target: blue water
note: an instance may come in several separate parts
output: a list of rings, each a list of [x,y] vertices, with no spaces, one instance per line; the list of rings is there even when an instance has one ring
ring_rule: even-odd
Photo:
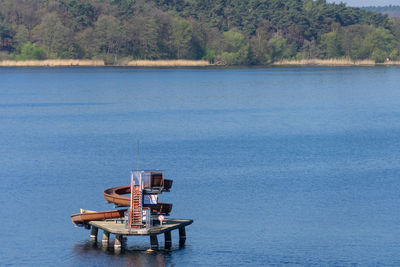
[[[201,266],[400,266],[400,260],[400,67],[378,68],[282,68],[260,69],[192,69],[172,70],[111,68],[0,68],[0,266]],[[163,168],[165,176],[175,181],[171,192],[161,195],[162,201],[174,203],[171,217],[194,219],[195,223],[187,228],[187,243],[184,249],[177,249],[177,233],[173,233],[174,252],[144,253],[150,243],[146,237],[129,238],[127,248],[120,256],[89,244],[89,230],[74,228],[69,216],[82,208],[96,210],[112,209],[113,205],[105,203],[101,192],[108,187],[129,184],[129,172],[136,167],[136,143],[139,138],[141,143],[141,168]]]

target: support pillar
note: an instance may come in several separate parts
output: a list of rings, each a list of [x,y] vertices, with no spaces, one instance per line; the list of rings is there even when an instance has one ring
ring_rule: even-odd
[[[123,239],[122,235],[117,235],[119,234],[115,235],[114,244],[114,250],[116,250],[114,251],[121,250],[122,246],[122,237]]]
[[[158,240],[157,235],[150,235],[150,239],[151,247],[152,250],[158,249]]]
[[[110,232],[104,230],[103,234],[102,243],[103,247],[108,247],[110,236]]]
[[[90,239],[93,242],[97,242],[98,232],[98,228],[93,226],[92,226],[91,230]]]
[[[186,238],[186,234],[185,227],[181,227],[180,229],[179,227],[179,246],[182,247],[185,245]]]
[[[170,250],[172,245],[171,231],[168,231],[164,233],[164,238],[165,244],[164,246],[166,250]]]

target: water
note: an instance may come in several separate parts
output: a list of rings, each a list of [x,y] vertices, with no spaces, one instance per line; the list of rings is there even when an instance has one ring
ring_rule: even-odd
[[[296,266],[400,265],[400,212],[399,182],[400,170],[400,69],[396,67],[383,68],[295,68],[206,70],[202,69],[169,70],[108,68],[0,68],[0,201],[1,205],[0,266],[254,266],[281,265]],[[148,238],[129,238],[127,251],[118,256],[90,245],[88,230],[73,227],[69,216],[82,208],[96,210],[113,209],[112,205],[104,203],[102,192],[106,188],[130,183],[129,172],[136,167],[136,141],[141,140],[141,168],[162,168],[166,176],[175,181],[171,192],[162,195],[160,200],[174,204],[172,217],[194,219],[195,223],[187,228],[187,246],[181,250],[177,250],[178,234],[173,232],[173,252],[144,253],[149,244]]]

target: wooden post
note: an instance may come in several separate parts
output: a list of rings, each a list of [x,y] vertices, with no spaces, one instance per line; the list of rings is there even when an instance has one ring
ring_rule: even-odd
[[[122,244],[122,237],[123,239],[122,235],[117,234],[116,236],[115,234],[114,245],[114,250],[121,250]]]
[[[152,249],[158,249],[158,240],[157,235],[150,235],[151,250]]]
[[[185,245],[186,238],[186,234],[185,227],[181,227],[180,229],[179,227],[179,246],[182,247]]]
[[[110,232],[109,232],[105,230],[104,229],[103,234],[102,243],[103,247],[108,247],[110,235]]]
[[[98,228],[93,226],[92,225],[91,231],[90,240],[94,242],[97,242],[98,230]]]
[[[164,238],[165,244],[164,246],[166,250],[170,250],[172,245],[171,231],[168,231],[164,233]]]

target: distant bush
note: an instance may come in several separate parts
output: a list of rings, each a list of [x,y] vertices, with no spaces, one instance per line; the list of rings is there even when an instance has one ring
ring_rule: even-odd
[[[24,44],[21,49],[21,54],[17,55],[16,58],[18,60],[37,60],[44,59],[44,52],[42,48],[36,46],[38,45],[28,42]]]

